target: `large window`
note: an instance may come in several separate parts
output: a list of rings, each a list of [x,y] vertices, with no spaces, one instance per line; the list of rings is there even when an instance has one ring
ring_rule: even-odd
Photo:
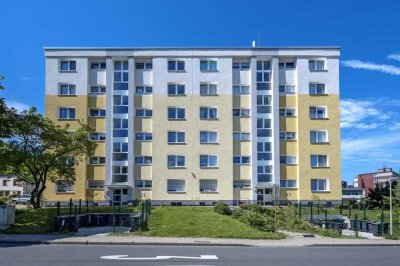
[[[295,69],[295,63],[293,61],[290,61],[286,62],[280,62],[279,64],[279,68],[282,69]]]
[[[257,95],[257,113],[271,113],[271,96],[269,95]]]
[[[280,132],[279,136],[280,138],[280,140],[296,140],[296,132]]]
[[[214,168],[218,167],[218,160],[216,155],[200,155],[200,168]]]
[[[92,62],[91,65],[91,69],[106,69],[106,62]]]
[[[114,118],[113,121],[113,137],[128,137],[128,119],[116,118]]]
[[[76,71],[76,61],[72,60],[64,60],[60,61],[60,66],[59,70],[62,71]]]
[[[309,70],[312,71],[324,71],[325,69],[325,61],[323,60],[309,60]]]
[[[213,120],[218,119],[218,115],[217,108],[215,107],[200,107],[200,119],[203,120]]]
[[[138,141],[152,141],[152,133],[140,132],[136,133],[135,134],[135,140]]]
[[[175,155],[168,155],[167,158],[167,162],[168,168],[184,168],[185,166],[185,156]]]
[[[214,193],[218,191],[217,188],[217,180],[208,180],[202,179],[204,180],[200,180],[200,192],[207,193]]]
[[[289,179],[285,180],[280,180],[280,187],[283,188],[295,188],[297,187],[296,180],[294,179]]]
[[[128,159],[128,143],[126,142],[114,142],[113,145],[113,161],[127,161]]]
[[[100,190],[104,189],[104,185],[105,181],[103,180],[88,180],[88,189],[102,189]]]
[[[200,131],[200,143],[203,144],[213,144],[218,143],[217,131]]]
[[[113,112],[116,114],[127,114],[128,112],[128,96],[118,95],[114,95],[113,98]]]
[[[74,191],[74,187],[72,183],[64,182],[56,182],[56,193],[73,193]]]
[[[251,139],[251,134],[247,132],[234,132],[233,135],[233,140],[236,141],[250,141]]]
[[[151,62],[138,62],[135,64],[136,68],[136,69],[145,70],[151,70],[152,68],[153,67]]]
[[[248,70],[250,67],[250,62],[248,61],[244,62],[234,62],[232,63],[232,67],[233,69],[237,69]]]
[[[105,141],[106,135],[104,132],[93,132],[95,133],[91,133],[89,136],[89,140],[90,139],[93,141]]]
[[[326,179],[311,179],[311,191],[314,192],[320,192],[328,191],[328,183]]]
[[[184,71],[185,69],[185,62],[182,60],[169,60],[168,63],[168,70],[171,71]]]
[[[150,86],[136,86],[135,90],[135,94],[141,95],[152,94],[153,90],[154,89]]]
[[[295,86],[293,85],[280,85],[279,88],[279,93],[282,95],[291,95],[296,93]]]
[[[126,166],[113,166],[112,169],[113,173],[112,180],[114,182],[127,182],[128,172],[128,167]]]
[[[323,95],[327,94],[325,84],[317,83],[310,83],[309,86],[309,94],[312,95]]]
[[[129,71],[128,70],[128,61],[115,61],[114,64],[114,90],[128,90]]]
[[[233,95],[249,95],[250,93],[250,87],[248,86],[233,86],[232,91],[233,89]]]
[[[95,108],[91,108],[90,110],[89,108],[89,116],[92,117],[105,117],[106,115],[106,110],[104,109]]]
[[[63,107],[59,108],[59,119],[75,119],[75,108],[71,107]]]
[[[101,165],[105,164],[105,157],[97,156],[93,156],[89,158],[89,164],[92,165]]]
[[[328,167],[329,166],[328,159],[328,155],[312,155],[310,156],[311,162],[311,167],[316,168],[324,167]]]
[[[170,192],[184,192],[185,190],[185,180],[181,179],[168,179],[167,182],[167,191]]]
[[[233,109],[233,116],[236,117],[249,117],[250,115],[250,109],[242,108],[235,108],[237,109]]]
[[[76,95],[76,86],[71,84],[60,84],[59,87],[59,95]]]
[[[280,163],[282,164],[286,164],[290,165],[293,164],[297,164],[297,161],[296,156],[288,155],[283,155],[285,156],[280,156]]]
[[[168,85],[168,95],[171,96],[181,96],[185,95],[185,85],[183,84],[177,84],[173,83],[169,84]]]
[[[135,113],[136,115],[136,117],[148,118],[152,117],[152,109],[137,109]]]
[[[207,83],[201,83],[200,86],[200,95],[205,96],[213,96],[217,95],[217,84]]]
[[[257,160],[259,161],[272,160],[272,155],[271,142],[257,142]]]
[[[259,118],[257,118],[257,137],[271,137],[272,133],[271,126],[271,119]]]
[[[233,164],[250,164],[251,162],[251,157],[249,156],[233,156]]]
[[[313,119],[326,119],[327,117],[327,107],[325,106],[313,106],[309,108],[310,114],[310,118]]]
[[[183,107],[168,107],[168,119],[171,120],[181,120],[185,119],[185,108]]]
[[[201,60],[200,63],[200,69],[202,72],[213,71],[217,71],[217,61],[215,60]]]
[[[135,188],[140,188],[144,189],[148,188],[152,188],[152,180],[135,180]]]
[[[310,131],[310,142],[313,143],[327,143],[328,141],[328,132],[325,130],[314,130]]]
[[[135,164],[138,165],[151,165],[152,163],[152,156],[135,156]]]
[[[104,86],[91,86],[90,88],[90,92],[88,93],[93,94],[105,94],[106,92],[106,87]]]
[[[282,116],[288,117],[292,117],[296,116],[296,109],[294,108],[280,108],[279,111],[279,115]]]
[[[271,69],[271,65],[270,61],[257,61],[257,69],[256,76],[257,86],[257,90],[270,90]]]
[[[257,166],[257,178],[258,182],[262,183],[267,182],[271,182],[272,180],[272,169],[273,169],[272,165],[263,165],[261,166]]]
[[[175,131],[169,131],[168,134],[168,139],[167,139],[169,144],[184,144],[185,142],[185,132]]]

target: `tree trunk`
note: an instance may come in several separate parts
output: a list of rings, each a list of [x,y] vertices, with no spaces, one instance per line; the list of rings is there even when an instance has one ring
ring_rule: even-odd
[[[35,186],[31,194],[31,203],[33,208],[36,209],[41,208],[42,195],[44,191],[45,187],[45,186],[42,181],[37,181],[39,182],[35,182]]]

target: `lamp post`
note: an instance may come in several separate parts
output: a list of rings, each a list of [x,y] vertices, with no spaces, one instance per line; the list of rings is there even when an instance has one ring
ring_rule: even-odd
[[[393,226],[392,209],[392,184],[393,178],[389,178],[389,201],[390,209],[389,214],[390,218],[388,219],[390,219],[389,224],[390,222],[390,234],[392,237],[393,233]]]

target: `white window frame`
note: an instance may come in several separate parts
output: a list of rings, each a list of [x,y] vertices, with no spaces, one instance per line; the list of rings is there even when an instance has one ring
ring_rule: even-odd
[[[106,68],[106,61],[92,61],[94,62],[90,62],[90,69],[93,70],[105,70]],[[97,66],[98,67],[93,67],[93,66]]]
[[[310,141],[312,144],[325,143],[329,143],[329,141],[328,130],[310,130]],[[321,133],[325,134],[325,140],[323,141],[318,140],[321,138],[317,135],[319,134]],[[313,141],[312,136],[312,134],[315,134],[315,141]]]
[[[297,187],[297,180],[295,179],[281,179],[280,182],[280,187],[284,189],[296,189]],[[289,186],[290,182],[293,182],[294,184],[294,186]]]
[[[58,107],[58,116],[57,114],[58,120],[75,120],[76,118],[76,108],[73,106],[62,106]],[[67,109],[68,116],[65,118],[63,118],[60,116],[62,108],[63,109]],[[74,116],[75,117],[71,117],[71,110],[73,110]]]
[[[249,132],[233,132],[233,141],[246,142],[252,141],[251,140],[251,133]],[[243,138],[243,136],[247,136],[250,138]]]
[[[309,95],[325,95],[329,94],[327,92],[327,87],[325,83],[311,82],[309,84]],[[321,86],[319,85],[323,85],[324,90],[323,93],[319,93],[318,90],[318,86]]]
[[[169,59],[167,62],[167,70],[171,72],[184,72],[186,68],[185,60],[181,59]],[[178,69],[179,62],[180,63],[182,63],[183,61],[183,69]],[[174,68],[172,69],[169,68],[170,63],[174,62],[172,63],[174,63]]]
[[[217,72],[218,70],[218,60],[216,59],[201,59],[200,62],[200,66],[199,64],[200,70],[200,72]],[[207,65],[206,69],[202,69],[202,63],[206,63]],[[212,65],[209,63],[215,63],[215,69],[211,69],[210,66]]]
[[[273,167],[274,166],[266,164],[268,165],[258,165],[257,168],[257,182],[262,183],[267,183],[272,181],[273,175]],[[266,175],[266,177],[269,177],[270,181],[264,182],[259,181],[263,175]]]
[[[76,60],[66,59],[60,59],[59,62],[59,72],[76,72],[76,68],[77,64],[76,65]],[[68,69],[64,69],[64,70],[60,67],[62,66],[63,62],[67,62],[68,66]],[[71,69],[71,62],[74,62],[75,66],[75,69]]]
[[[218,84],[216,83],[200,83],[200,95],[203,96],[218,96]],[[210,90],[214,89],[215,87],[215,93],[211,93],[213,92]],[[206,91],[206,93],[203,93],[203,89],[207,90]]]
[[[89,116],[89,117],[94,118],[102,118],[106,117],[106,109],[102,108],[89,108],[88,112]],[[92,112],[97,112],[97,114],[96,115],[92,115]],[[104,115],[102,115],[102,112],[104,112]]]
[[[153,92],[153,87],[151,86],[142,85],[140,86],[135,86],[135,94],[138,95],[151,95]],[[139,89],[142,88],[143,90],[143,92],[138,92],[138,88]]]
[[[167,143],[170,144],[186,144],[186,136],[185,131],[168,131],[167,134]],[[182,134],[183,132],[183,139],[184,137],[183,141],[179,141],[178,136],[180,134]],[[174,141],[170,141],[169,138],[170,134],[174,134]]]
[[[137,62],[135,62],[135,69],[138,70],[151,70],[153,69],[153,65],[152,62],[148,62],[142,61],[144,62],[139,61]],[[139,64],[143,64],[143,68],[139,67],[138,69],[138,66]]]
[[[128,173],[128,166],[113,165],[112,168],[112,174],[119,175],[127,175]],[[118,169],[118,171],[115,170]],[[123,170],[124,169],[126,170]]]
[[[59,95],[62,96],[76,96],[76,86],[77,85],[73,84],[60,83],[59,86]],[[68,93],[62,93],[62,86],[67,86]],[[72,93],[71,94],[71,89],[74,92]]]
[[[167,166],[169,169],[182,168],[186,168],[186,159],[184,155],[167,155]],[[169,157],[174,157],[175,159],[175,164],[173,165],[168,165],[169,161]],[[184,161],[184,165],[178,165],[178,157],[183,157]]]
[[[152,165],[152,156],[146,156],[142,155],[140,156],[135,156],[134,160],[134,164],[140,166],[148,166]],[[142,159],[142,162],[137,162],[137,159]]]
[[[183,106],[168,106],[167,109],[167,119],[170,120],[185,120],[186,118],[186,108]],[[178,118],[179,110],[183,110],[184,112],[184,117],[182,118]],[[174,111],[174,117],[169,117],[170,111]]]
[[[105,157],[103,156],[91,156],[90,158],[89,156],[88,164],[91,165],[105,165],[106,163]],[[105,162],[102,162],[103,161]]]
[[[214,168],[218,168],[218,155],[213,154],[209,155],[201,154],[199,157],[199,166],[201,169]],[[210,157],[215,157],[216,161],[216,165],[210,165]],[[207,165],[201,165],[202,158],[206,158],[207,162]]]
[[[279,85],[279,94],[282,95],[295,95],[297,93],[296,88],[296,86],[294,85]]]
[[[243,118],[251,117],[251,109],[249,108],[233,108],[232,113],[233,117],[245,117]]]
[[[168,96],[186,96],[186,88],[185,84],[179,83],[168,83],[167,86],[167,92]],[[183,93],[179,93],[179,87],[183,87]],[[173,88],[174,92],[172,93],[170,93],[170,88]]]
[[[96,95],[105,95],[106,93],[106,86],[96,85],[92,85],[94,86],[90,86],[89,93],[89,94]],[[97,91],[97,92],[93,90],[96,89]]]
[[[279,115],[285,117],[296,117],[297,115],[296,108],[292,107],[286,107],[282,108],[279,108]],[[292,115],[290,114],[291,112],[292,114]]]
[[[218,180],[216,179],[200,179],[199,182],[199,192],[202,193],[218,193]]]
[[[310,119],[327,119],[328,117],[328,111],[327,106],[310,106],[309,109],[309,115]],[[318,111],[320,111],[323,110],[324,112],[324,116],[320,116],[318,113]],[[316,108],[315,109],[314,115],[312,115],[312,111],[311,110],[312,108]]]
[[[185,179],[167,179],[167,192],[170,193],[184,193],[186,190],[186,184]],[[181,190],[174,190],[169,188],[171,188],[170,183],[170,182],[174,182],[172,181],[178,181],[177,184],[179,181],[180,185],[179,183],[178,185],[184,189]],[[175,186],[175,187],[179,187],[177,186]],[[182,185],[183,183],[183,187]]]
[[[90,134],[89,135],[89,139],[93,141],[97,141],[104,142],[106,139],[106,132],[94,132]],[[95,138],[91,138],[94,136],[96,136]],[[103,135],[103,139],[102,137]]]
[[[60,182],[56,182],[56,193],[74,193],[74,184],[68,184],[67,182],[63,182],[59,181]],[[60,190],[60,186],[65,189]]]
[[[100,180],[97,179],[93,180],[86,180],[88,181],[87,184],[87,189],[104,189],[105,183],[105,181],[104,180]],[[89,184],[92,182],[92,185]],[[94,184],[99,183],[96,185]]]
[[[297,132],[281,131],[279,135],[280,140],[293,141],[297,140]],[[289,137],[292,135],[293,135],[293,138]]]
[[[312,192],[329,192],[329,179],[325,178],[312,178],[310,181],[310,188]],[[325,188],[324,190],[320,190],[319,187],[320,187],[319,184],[320,182],[324,181],[325,183]],[[316,183],[316,185],[317,189],[313,189],[312,186],[314,180]]]
[[[324,71],[328,70],[326,68],[326,60],[320,59],[310,59],[309,62],[309,70],[312,72]],[[319,68],[318,67],[318,63],[321,63],[322,62],[323,69]],[[311,67],[313,63],[314,67],[314,68]]]
[[[247,61],[239,61],[241,62],[235,61],[237,62],[233,61],[232,64],[232,69],[246,70],[250,70],[250,62],[249,60]]]
[[[293,60],[286,60],[288,61],[283,61],[278,63],[278,65],[279,69],[292,70],[296,69],[296,64],[295,60],[291,61]],[[288,64],[293,64],[293,67],[288,67]]]
[[[329,155],[325,154],[311,154],[310,157],[310,164],[311,168],[325,168],[329,167]],[[320,162],[320,157],[322,157],[322,156],[326,157],[326,165],[322,165]],[[314,166],[313,163],[313,157],[316,157],[316,163]]]
[[[280,164],[292,165],[296,165],[297,163],[297,157],[294,155],[281,155],[280,158]],[[292,159],[290,160],[287,159]]]
[[[135,188],[142,189],[151,189],[152,187],[152,180],[147,180],[139,179],[141,180],[136,179],[135,182]],[[146,183],[149,184],[151,185],[146,185]]]
[[[200,106],[199,111],[200,111],[199,114],[200,120],[218,120],[219,118],[218,107],[214,106]],[[215,109],[216,116],[214,117],[216,118],[210,118],[210,111],[211,109]],[[202,109],[206,109],[207,112],[205,113],[207,114],[205,118],[202,118],[201,115],[202,112],[201,111]]]
[[[218,131],[202,130],[201,129],[199,136],[200,140],[199,138],[200,144],[216,144],[220,143],[218,141]],[[210,134],[215,134],[216,136],[216,140],[213,142],[210,141]],[[206,136],[207,140],[206,141],[202,141],[201,135],[203,134],[206,134],[207,138]]]
[[[250,95],[251,93],[251,91],[250,86],[246,85],[233,85],[232,88],[232,94],[235,95]]]
[[[152,141],[152,133],[150,132],[135,132],[135,141],[146,142],[150,142]],[[142,134],[143,138],[142,139],[138,138],[138,135],[136,134]],[[147,136],[150,136],[151,138],[151,139],[147,139],[146,135]]]
[[[251,163],[251,156],[239,155],[234,155],[233,158],[233,164],[242,165],[250,165]],[[235,158],[239,158],[239,161],[241,162],[234,162]],[[245,157],[246,158],[248,158],[248,162],[244,162]]]
[[[152,109],[142,108],[138,109],[136,109],[135,112],[135,117],[144,118],[151,118],[152,116]],[[136,113],[139,111],[143,111],[143,115],[141,116]]]

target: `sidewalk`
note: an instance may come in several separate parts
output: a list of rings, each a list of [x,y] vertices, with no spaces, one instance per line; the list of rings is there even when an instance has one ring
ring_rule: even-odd
[[[0,243],[7,244],[66,244],[89,245],[186,245],[209,246],[245,246],[268,247],[293,247],[316,246],[400,246],[400,240],[396,240],[376,239],[372,240],[366,239],[339,239],[323,237],[315,235],[314,237],[306,236],[299,233],[284,232],[289,236],[285,239],[281,240],[262,240],[240,239],[206,238],[167,237],[147,237],[127,235],[128,236],[111,236],[106,233],[101,233],[97,230],[94,234],[86,235],[80,231],[80,236],[74,235],[57,234],[41,235],[15,234],[0,234]],[[110,231],[110,228],[103,228],[103,231]]]

